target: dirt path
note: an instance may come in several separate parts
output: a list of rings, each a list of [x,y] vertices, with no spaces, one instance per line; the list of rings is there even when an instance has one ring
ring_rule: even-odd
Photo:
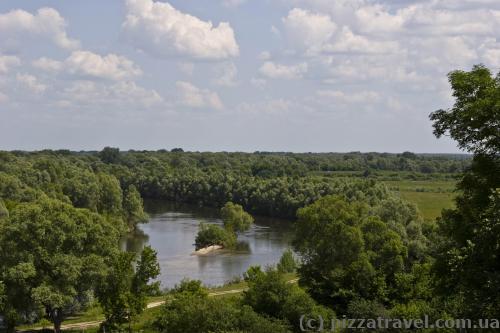
[[[77,329],[85,329],[99,326],[103,321],[102,319],[98,321],[93,321],[77,323],[69,324],[63,324],[61,327],[62,330]],[[221,296],[231,294],[236,294],[244,292],[248,288],[244,288],[240,289],[236,289],[224,291],[214,292],[209,293],[208,296],[213,297]],[[147,304],[147,309],[155,308],[165,304],[165,301],[158,301]],[[288,280],[287,283],[294,283],[298,282],[298,279]],[[42,327],[37,327],[32,330],[37,330],[42,329]]]

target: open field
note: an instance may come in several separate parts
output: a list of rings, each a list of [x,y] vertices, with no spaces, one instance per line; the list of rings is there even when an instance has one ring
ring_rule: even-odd
[[[455,196],[455,190],[456,180],[439,180],[389,180],[384,182],[390,190],[394,191],[402,197],[412,203],[416,204],[421,213],[426,220],[433,220],[440,216],[442,209],[454,208],[454,204],[453,200]]]

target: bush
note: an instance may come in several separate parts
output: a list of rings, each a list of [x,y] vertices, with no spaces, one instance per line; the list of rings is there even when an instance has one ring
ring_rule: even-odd
[[[208,224],[200,223],[200,229],[196,237],[195,242],[196,250],[210,246],[217,245],[223,246],[225,248],[233,248],[236,244],[236,238],[234,234],[216,225]]]
[[[283,253],[283,254],[277,266],[278,271],[282,273],[292,273],[296,271],[297,267],[297,262],[293,254],[292,250],[288,249]]]
[[[153,324],[155,331],[161,332],[178,333],[192,332],[203,333],[241,332],[264,333],[273,332],[284,333],[288,332],[287,326],[277,320],[269,319],[259,315],[248,306],[242,305],[236,300],[232,299],[216,298],[209,298],[206,293],[195,290],[199,284],[188,281],[184,281],[174,292],[172,301],[167,303],[161,310]]]

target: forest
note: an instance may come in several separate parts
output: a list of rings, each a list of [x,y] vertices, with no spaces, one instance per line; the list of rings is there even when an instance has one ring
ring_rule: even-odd
[[[147,332],[301,332],[299,318],[423,318],[500,318],[500,90],[500,75],[495,76],[484,66],[476,66],[470,71],[451,72],[449,78],[456,104],[450,109],[433,112],[430,116],[437,137],[449,134],[467,154],[462,155],[365,153],[273,153],[185,152],[179,148],[168,151],[123,151],[110,147],[94,152],[76,152],[60,150],[0,152],[0,314],[9,333],[21,325],[48,320],[59,333],[66,318],[98,302],[106,319],[100,330],[140,329]],[[233,204],[251,214],[287,219],[294,227],[293,253],[286,253],[276,267],[250,267],[243,278],[247,289],[239,296],[214,299],[199,281],[184,281],[172,290],[162,291],[154,280],[160,273],[155,251],[147,246],[140,255],[119,251],[119,238],[148,219],[142,204],[149,198],[221,208],[223,217]],[[424,219],[417,206],[398,195],[383,182],[387,180],[452,180],[457,182],[455,208],[444,210],[437,220]],[[146,311],[147,301],[153,296],[169,300],[154,312]],[[235,230],[248,228],[251,217],[246,218],[245,227],[230,225]],[[298,277],[298,285],[287,281],[288,274]]]

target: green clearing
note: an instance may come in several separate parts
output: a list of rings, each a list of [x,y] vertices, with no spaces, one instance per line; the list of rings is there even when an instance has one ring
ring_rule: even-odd
[[[456,185],[456,180],[444,180],[438,179],[436,180],[389,180],[384,182],[388,187],[391,190],[397,193],[403,198],[417,205],[417,206],[425,220],[434,220],[441,215],[441,211],[444,209],[454,208],[454,204],[453,200],[455,196],[454,190]]]

